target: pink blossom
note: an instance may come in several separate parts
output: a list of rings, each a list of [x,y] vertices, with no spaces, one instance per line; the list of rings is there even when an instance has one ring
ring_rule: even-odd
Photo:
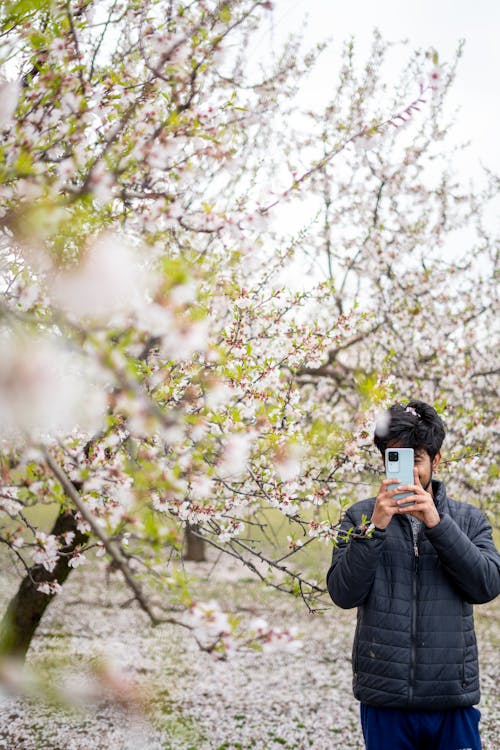
[[[445,81],[445,64],[434,64],[434,65],[428,74],[428,85],[434,92],[438,92],[443,89]]]
[[[72,157],[61,160],[57,165],[57,174],[61,181],[65,181],[74,176],[76,170],[76,166],[74,161]]]
[[[303,546],[303,542],[299,539],[296,539],[290,536],[287,536],[287,540],[289,549],[294,550],[295,550]]]

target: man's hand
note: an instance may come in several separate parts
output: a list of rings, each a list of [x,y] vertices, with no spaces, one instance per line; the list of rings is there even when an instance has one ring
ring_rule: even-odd
[[[397,512],[410,514],[424,523],[427,528],[431,528],[438,525],[440,521],[440,517],[435,505],[432,495],[425,490],[420,481],[417,468],[414,468],[414,485],[403,485],[398,488],[398,493],[403,492],[409,492],[413,494],[395,502],[399,508]],[[399,507],[403,504],[405,505],[411,503],[406,507]],[[372,517],[372,522],[377,526],[375,522]]]
[[[385,529],[392,519],[393,515],[400,513],[404,509],[400,509],[394,496],[401,492],[398,479],[385,479],[380,486],[371,520],[375,527],[379,529]]]
[[[399,485],[397,479],[385,479],[382,483],[376,501],[371,521],[377,529],[384,529],[388,526],[394,515],[405,514],[410,514],[423,522],[427,528],[432,528],[440,522],[440,517],[431,494],[426,491],[421,484],[417,469],[414,468],[414,485]],[[395,496],[404,492],[413,494],[399,500],[395,500]],[[400,507],[408,503],[412,503],[406,507]]]

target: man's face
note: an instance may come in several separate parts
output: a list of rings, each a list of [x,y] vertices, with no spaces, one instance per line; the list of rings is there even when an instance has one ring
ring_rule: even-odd
[[[423,450],[416,450],[414,454],[414,463],[419,475],[420,482],[425,490],[429,492],[433,473],[436,470],[440,460],[440,453],[437,454],[432,462],[427,451],[422,449]]]

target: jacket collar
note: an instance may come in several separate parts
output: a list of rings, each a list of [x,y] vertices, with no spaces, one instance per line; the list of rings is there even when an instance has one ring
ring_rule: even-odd
[[[445,486],[443,482],[438,480],[432,479],[432,488],[435,505],[438,510],[443,510],[445,503],[447,495]]]

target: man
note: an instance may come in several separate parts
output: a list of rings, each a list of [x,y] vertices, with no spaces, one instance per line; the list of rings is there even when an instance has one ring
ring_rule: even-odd
[[[490,601],[500,592],[500,558],[493,543],[490,526],[478,508],[448,498],[443,482],[432,479],[441,458],[440,450],[445,434],[443,423],[434,409],[422,401],[410,401],[407,405],[395,404],[389,409],[384,429],[376,428],[374,442],[384,457],[385,448],[413,448],[415,457],[414,484],[400,486],[395,479],[382,481],[377,497],[356,503],[346,513],[327,577],[328,590],[334,602],[342,608],[358,608],[352,660],[354,696],[361,702],[361,723],[367,750],[480,750],[481,744],[478,727],[481,712],[473,707],[480,699],[477,649],[473,619],[473,605]],[[395,499],[402,491],[411,493],[403,499]]]

